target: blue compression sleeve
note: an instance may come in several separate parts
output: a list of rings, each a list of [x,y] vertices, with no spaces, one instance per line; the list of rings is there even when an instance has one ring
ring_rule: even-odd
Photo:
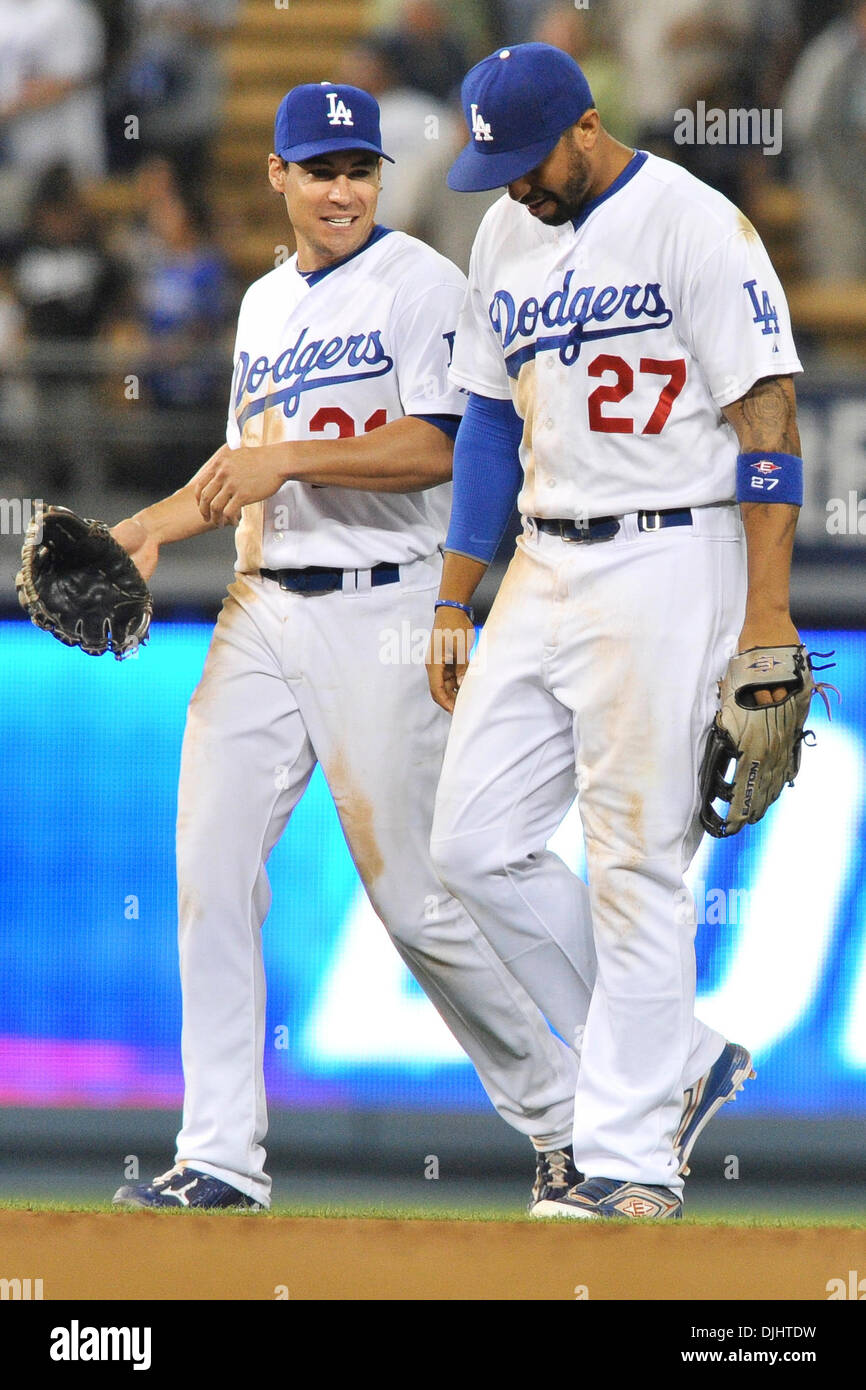
[[[455,441],[453,460],[453,496],[450,523],[445,549],[466,555],[487,564],[492,560],[509,520],[524,479],[518,453],[524,425],[510,400],[499,400],[470,393],[469,402]]]

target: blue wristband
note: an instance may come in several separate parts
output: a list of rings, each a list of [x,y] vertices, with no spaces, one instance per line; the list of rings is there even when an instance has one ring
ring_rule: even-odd
[[[738,454],[737,462],[736,498],[738,502],[780,503],[803,506],[803,462],[800,457],[780,452],[750,452]]]
[[[442,607],[447,607],[457,609],[466,614],[473,625],[475,624],[474,610],[471,606],[455,601],[439,599],[434,602],[434,612]]]

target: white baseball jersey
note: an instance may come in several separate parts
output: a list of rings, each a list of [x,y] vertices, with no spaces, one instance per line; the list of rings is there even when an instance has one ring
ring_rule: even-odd
[[[243,298],[239,318],[227,438],[231,447],[363,434],[405,415],[463,415],[466,397],[446,377],[456,324],[467,281],[457,267],[419,241],[403,233],[378,227],[363,249],[336,266],[305,276],[298,271],[296,255],[254,283]],[[450,509],[451,483],[412,493],[384,493],[312,485],[291,481],[265,502],[245,507],[237,532],[237,568],[240,572],[312,566],[368,568],[381,562],[404,563],[433,554],[443,541]]]
[[[506,195],[484,217],[473,249],[469,285],[456,336],[451,381],[481,395],[512,400],[524,423],[521,456],[525,477],[518,504],[523,515],[552,518],[593,518],[635,511],[711,504],[735,500],[736,434],[719,413],[763,377],[800,372],[783,290],[755,229],[730,201],[671,162],[638,151],[618,179],[573,222],[548,228]]]
[[[290,482],[264,503],[246,507],[238,531],[238,570],[221,609],[201,681],[190,704],[179,783],[177,849],[185,1095],[176,1159],[266,1204],[272,1183],[264,1170],[266,995],[261,928],[272,901],[266,863],[319,765],[371,906],[469,1059],[501,1116],[544,1149],[562,1146],[570,1130],[577,1060],[436,876],[429,850],[434,798],[450,720],[431,700],[421,660],[387,661],[383,654],[389,635],[429,633],[441,568],[440,546],[450,505],[450,484],[403,496]],[[293,258],[251,286],[241,306],[228,440],[234,446],[370,432],[406,414],[461,415],[466,398],[446,380],[450,348],[467,281],[451,263],[403,233],[382,230],[359,252],[333,268],[303,276]],[[283,588],[255,571],[308,566],[365,570],[382,561],[400,564],[399,582],[346,586],[310,598]],[[364,908],[356,901],[346,922],[357,923]]]

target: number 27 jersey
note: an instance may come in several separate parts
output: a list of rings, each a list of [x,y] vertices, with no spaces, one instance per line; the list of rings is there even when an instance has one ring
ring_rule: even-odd
[[[451,373],[453,383],[484,396],[512,400],[524,423],[521,456],[525,477],[518,504],[524,516],[593,518],[637,510],[692,506],[734,501],[737,438],[720,409],[741,397],[760,378],[801,372],[783,290],[757,233],[740,211],[723,196],[671,162],[639,151],[609,189],[563,227],[547,227],[506,195],[485,214],[473,248],[467,295],[458,324]]]

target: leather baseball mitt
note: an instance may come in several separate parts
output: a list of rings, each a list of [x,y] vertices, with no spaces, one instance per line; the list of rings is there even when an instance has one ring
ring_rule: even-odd
[[[792,784],[799,770],[803,740],[808,732],[804,727],[814,692],[819,691],[830,713],[825,690],[836,688],[814,683],[810,658],[802,645],[752,649],[732,657],[720,687],[720,706],[709,734],[699,776],[701,824],[708,833],[718,838],[733,836],[747,824],[759,821],[787,784]],[[779,704],[757,705],[755,690],[784,686],[789,692]],[[730,804],[726,818],[721,816],[712,803],[718,799]],[[728,777],[731,761],[736,765]]]
[[[112,538],[106,523],[81,517],[66,508],[52,506],[37,510],[30,523],[23,543],[21,568],[15,580],[19,601],[35,624],[69,646],[77,646],[90,655],[101,655],[110,650],[118,661],[133,654],[146,640],[154,606],[149,589],[128,553]]]

